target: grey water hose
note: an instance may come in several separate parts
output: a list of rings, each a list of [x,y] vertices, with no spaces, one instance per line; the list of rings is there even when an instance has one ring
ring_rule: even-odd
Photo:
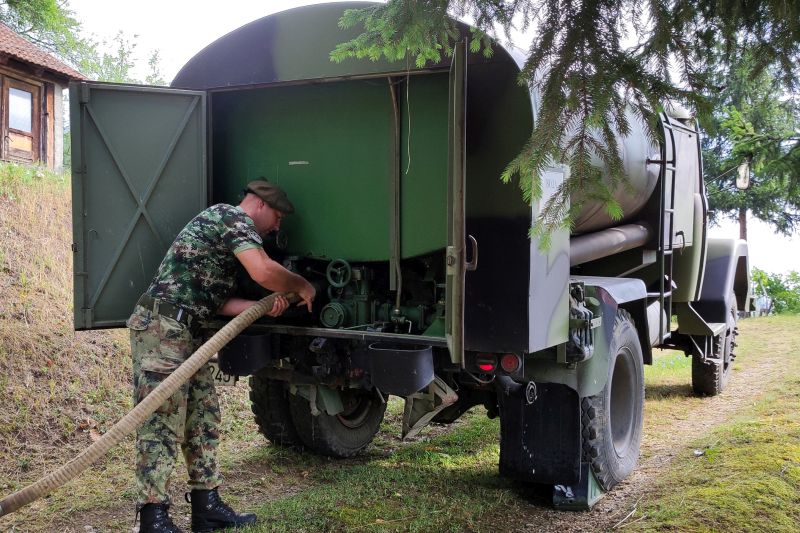
[[[277,294],[272,294],[258,301],[233,319],[216,333],[148,395],[100,438],[76,457],[58,469],[28,486],[0,500],[0,517],[11,513],[60,487],[82,472],[141,424],[221,349],[243,330],[271,309]],[[290,302],[297,301],[296,295],[290,294],[286,297]]]

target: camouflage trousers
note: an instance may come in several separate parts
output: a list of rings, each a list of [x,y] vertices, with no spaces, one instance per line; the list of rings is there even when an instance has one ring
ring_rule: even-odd
[[[210,367],[205,365],[137,429],[136,453],[137,504],[142,505],[148,503],[168,503],[169,480],[175,464],[179,445],[185,458],[191,489],[213,489],[223,482],[218,470],[216,456],[219,440],[220,411]],[[133,381],[134,403],[139,403],[201,345],[186,326],[168,317],[153,314],[150,310],[137,306],[127,323],[130,329],[133,366]]]

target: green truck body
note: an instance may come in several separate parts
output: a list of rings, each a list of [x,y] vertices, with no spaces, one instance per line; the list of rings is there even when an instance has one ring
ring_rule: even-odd
[[[523,146],[537,117],[538,94],[516,84],[522,56],[497,44],[491,59],[468,53],[460,43],[451,59],[423,68],[381,61],[330,62],[329,51],[354,34],[337,28],[343,9],[364,4],[334,3],[295,9],[255,21],[214,42],[187,63],[168,89],[84,82],[71,85],[76,329],[121,327],[175,235],[200,210],[217,202],[237,203],[246,182],[262,176],[283,186],[298,210],[266,246],[268,254],[316,284],[319,294],[313,314],[293,313],[254,325],[219,357],[229,371],[250,377],[253,410],[262,433],[275,444],[296,446],[332,456],[350,456],[370,443],[383,416],[388,394],[406,398],[403,434],[414,434],[430,421],[449,423],[477,404],[501,419],[500,472],[526,481],[553,485],[556,506],[583,509],[632,471],[640,450],[643,391],[642,365],[652,362],[652,347],[681,349],[693,358],[693,383],[698,393],[715,394],[725,386],[733,356],[736,310],[745,308],[749,283],[745,242],[708,239],[698,131],[691,117],[679,110],[661,115],[659,145],[651,146],[642,133],[620,140],[633,189],[617,194],[627,218],[611,222],[600,205],[587,206],[572,233],[557,231],[547,251],[527,234],[543,203],[566,178],[569,169],[556,165],[543,174],[543,200],[528,205],[517,187],[499,182],[501,171]],[[258,298],[261,289],[242,279],[241,294]]]

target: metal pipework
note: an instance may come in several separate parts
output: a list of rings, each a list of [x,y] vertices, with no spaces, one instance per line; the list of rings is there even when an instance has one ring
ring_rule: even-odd
[[[401,301],[402,285],[402,274],[400,266],[401,248],[401,238],[400,234],[401,222],[401,207],[400,203],[401,195],[401,155],[400,140],[401,132],[399,102],[394,80],[390,76],[388,80],[393,110],[393,164],[390,185],[390,207],[391,211],[390,220],[390,290],[396,291],[396,299],[395,308],[399,309]],[[411,79],[406,79],[406,87],[408,88]]]
[[[583,235],[572,237],[570,241],[570,266],[574,266],[629,250],[643,245],[650,240],[652,231],[646,223],[635,223],[618,226]]]

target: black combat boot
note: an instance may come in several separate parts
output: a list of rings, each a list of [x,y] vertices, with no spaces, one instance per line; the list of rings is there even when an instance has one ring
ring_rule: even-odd
[[[139,533],[183,533],[181,529],[174,525],[168,513],[169,504],[146,504],[139,509],[140,524]]]
[[[192,532],[197,533],[204,533],[232,527],[236,528],[245,526],[256,522],[256,514],[238,514],[222,501],[216,489],[208,490],[195,489],[186,494],[187,501],[191,502],[192,512]]]

